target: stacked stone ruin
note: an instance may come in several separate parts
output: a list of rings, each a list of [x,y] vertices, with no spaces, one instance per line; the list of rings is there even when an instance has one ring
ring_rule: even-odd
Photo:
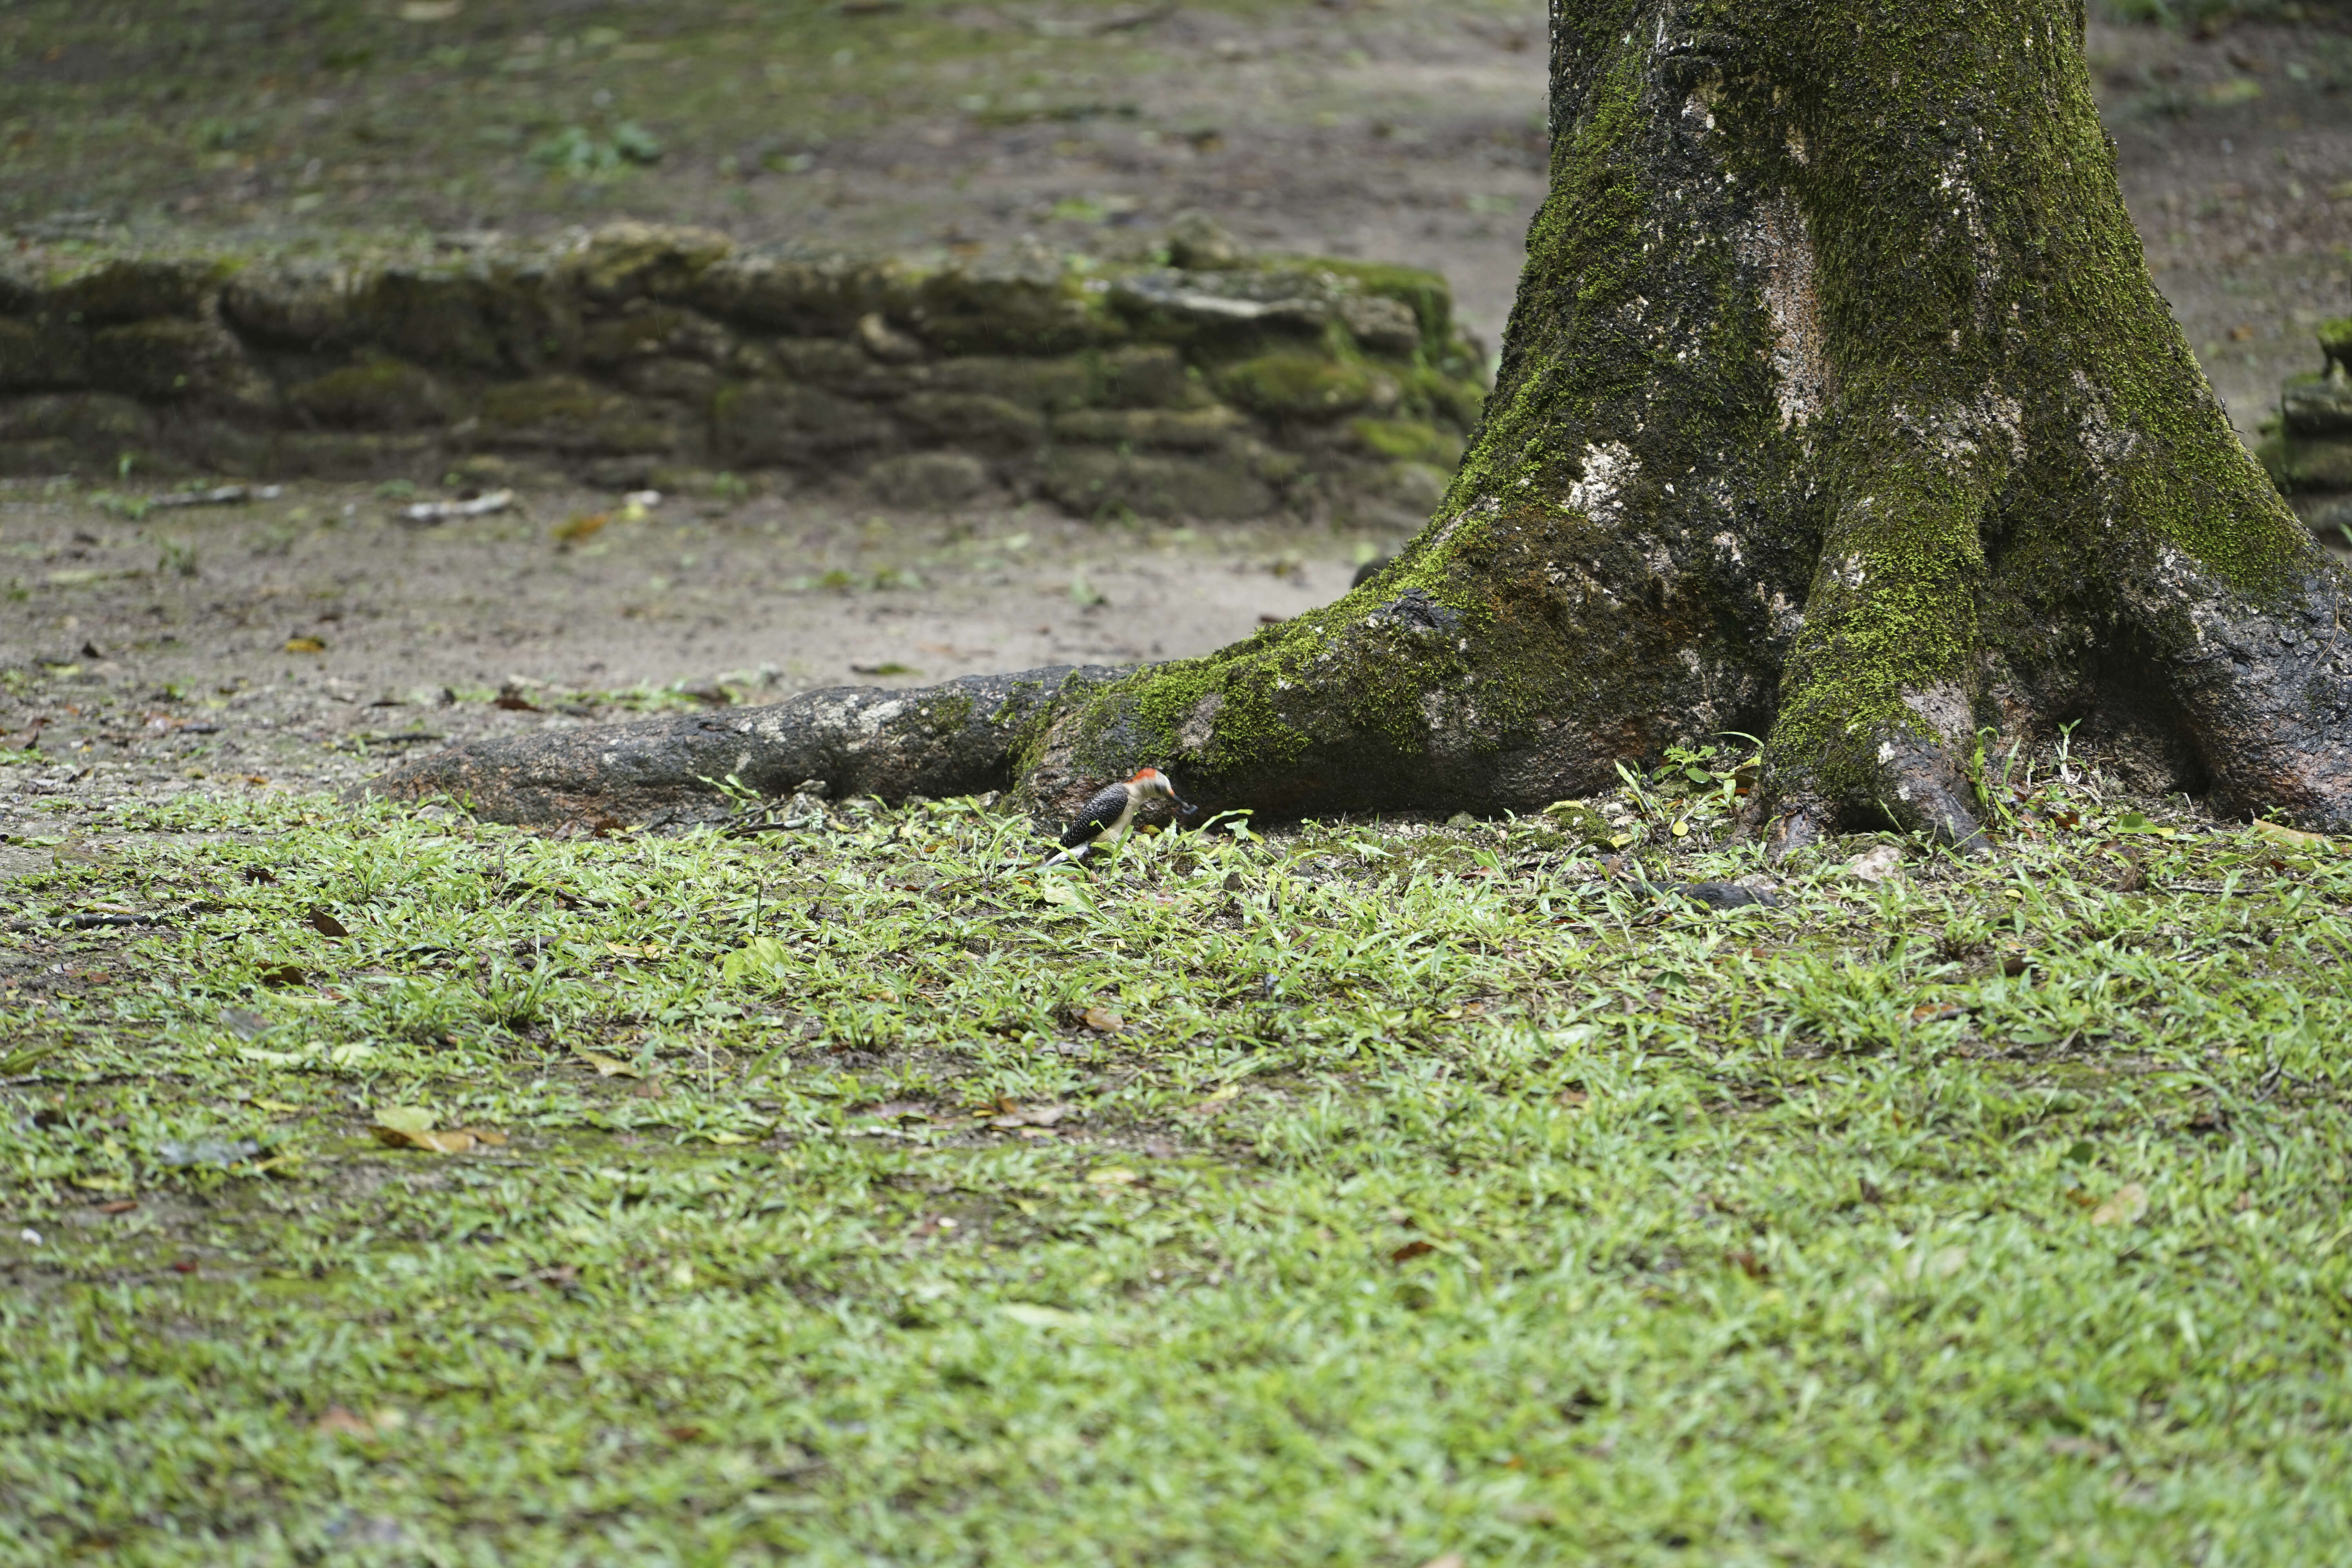
[[[2326,322],[2318,331],[2324,363],[2321,372],[2291,377],[2284,384],[2276,426],[2267,427],[2259,450],[2265,466],[2301,517],[2317,532],[2352,537],[2352,317]]]
[[[1167,265],[1103,263],[1027,248],[981,258],[908,259],[740,247],[715,232],[623,224],[533,244],[447,239],[411,251],[259,257],[16,243],[0,255],[0,474],[187,474],[492,483],[561,478],[613,487],[687,486],[720,471],[855,487],[885,501],[936,508],[1039,496],[1083,516],[1225,519],[1304,511],[1425,517],[1481,410],[1482,356],[1454,325],[1444,280],[1425,271],[1337,260],[1244,255],[1224,243],[1178,240]]]

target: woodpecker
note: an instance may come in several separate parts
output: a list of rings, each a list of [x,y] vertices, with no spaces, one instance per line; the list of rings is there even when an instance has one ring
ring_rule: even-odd
[[[1089,800],[1061,837],[1062,851],[1044,863],[1047,866],[1082,859],[1099,843],[1117,840],[1129,826],[1138,809],[1150,798],[1165,797],[1189,815],[1199,809],[1178,797],[1171,777],[1165,772],[1147,765],[1125,781],[1108,785]]]

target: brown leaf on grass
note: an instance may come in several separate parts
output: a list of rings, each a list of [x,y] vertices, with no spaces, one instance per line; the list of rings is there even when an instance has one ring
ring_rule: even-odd
[[[1769,1264],[1762,1260],[1752,1250],[1742,1248],[1727,1253],[1727,1260],[1748,1279],[1760,1280],[1770,1277],[1772,1271]]]
[[[389,1146],[445,1154],[467,1152],[478,1147],[503,1146],[509,1142],[503,1133],[488,1130],[466,1129],[436,1130],[430,1113],[415,1107],[391,1107],[380,1111],[372,1131],[378,1141]]]
[[[2124,1185],[2094,1210],[2090,1222],[2095,1226],[2105,1226],[2135,1224],[2144,1216],[2148,1207],[2148,1194],[2141,1184],[2130,1183]]]
[[[1394,1249],[1390,1256],[1392,1262],[1401,1263],[1432,1253],[1438,1250],[1434,1244],[1424,1239],[1416,1238]]]
[[[575,513],[552,530],[552,537],[562,544],[572,544],[591,537],[604,527],[611,521],[609,513],[596,512],[593,513]]]
[[[307,916],[308,923],[323,935],[332,939],[341,939],[350,936],[348,929],[331,913],[324,910],[313,908]]]
[[[1087,1028],[1105,1034],[1117,1034],[1125,1027],[1125,1020],[1122,1015],[1108,1008],[1097,1006],[1086,1009],[1081,1017]]]
[[[645,1076],[641,1069],[620,1058],[583,1048],[574,1050],[574,1056],[594,1068],[600,1077],[609,1078],[617,1076],[639,1080]]]
[[[1554,1097],[1556,1103],[1563,1108],[1572,1110],[1583,1108],[1591,1102],[1591,1095],[1581,1089],[1567,1088],[1559,1090]]]
[[[648,1100],[660,1098],[664,1092],[663,1080],[658,1078],[648,1078],[630,1091],[633,1097]]]
[[[307,977],[304,969],[289,962],[265,966],[258,973],[263,985],[280,988],[299,985],[305,983]]]
[[[1067,1103],[1034,1106],[1024,1106],[1010,1100],[999,1100],[999,1114],[990,1120],[988,1125],[994,1129],[1007,1131],[1027,1128],[1049,1129],[1076,1113],[1077,1108]]]
[[[312,1426],[312,1431],[326,1436],[346,1435],[365,1439],[375,1436],[375,1427],[368,1420],[340,1405],[330,1407]]]
[[[327,645],[320,639],[307,636],[299,636],[287,639],[282,650],[289,654],[318,654],[325,652]]]
[[[122,1199],[97,1205],[96,1213],[110,1215],[125,1214],[136,1210],[140,1205],[136,1199]]]
[[[685,1424],[667,1426],[664,1430],[665,1436],[673,1442],[681,1443],[692,1442],[703,1436],[705,1429],[699,1426]]]

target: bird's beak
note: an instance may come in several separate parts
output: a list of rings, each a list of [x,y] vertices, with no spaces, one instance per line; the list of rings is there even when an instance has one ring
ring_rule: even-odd
[[[1181,799],[1171,789],[1169,797],[1185,815],[1193,815],[1198,813],[1199,807]]]

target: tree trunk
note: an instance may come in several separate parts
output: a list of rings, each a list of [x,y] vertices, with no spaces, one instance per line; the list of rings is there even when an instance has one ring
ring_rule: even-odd
[[[1334,605],[1213,655],[1070,689],[1020,741],[1013,769],[1049,816],[1143,762],[1167,765],[1202,805],[1298,816],[1373,808],[1525,809],[1612,784],[1615,763],[1732,730],[1768,737],[1762,790],[1779,844],[1887,820],[1967,844],[1979,838],[1971,755],[2074,724],[2143,787],[2204,793],[2224,813],[2280,807],[2314,827],[2352,829],[2352,647],[2340,624],[2348,577],[2300,526],[2234,435],[2148,276],[2089,89],[2077,0],[1592,0],[1552,7],[1552,172],[1484,424],[1435,521],[1375,582]]]

